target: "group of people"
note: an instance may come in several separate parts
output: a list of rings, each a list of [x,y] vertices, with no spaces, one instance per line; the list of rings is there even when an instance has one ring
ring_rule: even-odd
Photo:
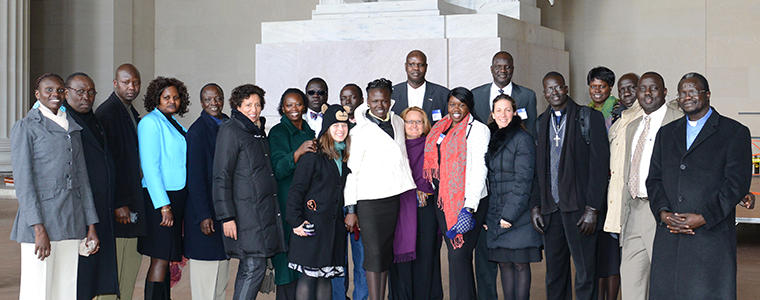
[[[170,299],[171,263],[188,257],[192,299],[224,299],[229,278],[229,258],[239,259],[233,299],[255,299],[266,280],[274,280],[277,299],[348,299],[348,246],[353,256],[354,299],[395,299],[443,299],[440,253],[444,242],[448,252],[449,299],[497,299],[497,273],[504,299],[530,299],[531,264],[545,259],[547,299],[614,299],[622,286],[623,299],[663,299],[672,295],[692,299],[736,299],[736,252],[735,205],[749,205],[751,141],[748,128],[712,109],[708,82],[702,75],[689,72],[679,80],[676,100],[668,102],[664,79],[658,73],[624,74],[617,82],[619,99],[611,94],[616,75],[606,67],[593,68],[588,75],[590,104],[582,105],[570,98],[563,74],[551,71],[542,80],[547,109],[538,115],[535,92],[512,81],[514,58],[506,51],[495,53],[491,66],[493,81],[470,90],[461,86],[451,90],[426,80],[427,57],[417,49],[405,57],[406,81],[395,85],[383,78],[369,82],[364,90],[351,82],[340,89],[340,104],[328,105],[328,84],[318,76],[308,81],[303,91],[293,87],[283,92],[277,105],[281,120],[267,132],[263,112],[266,91],[250,83],[233,88],[229,97],[230,115],[222,113],[226,98],[221,86],[211,82],[200,89],[201,116],[186,130],[175,118],[187,113],[191,98],[183,81],[159,76],[149,83],[143,103],[148,114],[141,117],[133,106],[142,85],[137,67],[127,63],[116,68],[112,95],[94,111],[93,104],[97,93],[91,77],[77,72],[64,79],[53,73],[41,74],[33,85],[37,104],[12,128],[12,158],[19,208],[10,238],[21,243],[21,299],[131,299],[142,255],[150,257],[144,299]],[[571,278],[570,258],[575,265],[574,287]]]

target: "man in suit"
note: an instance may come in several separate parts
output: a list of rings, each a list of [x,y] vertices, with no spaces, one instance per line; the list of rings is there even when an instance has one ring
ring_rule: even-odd
[[[535,92],[530,89],[512,82],[514,67],[514,63],[512,55],[505,51],[500,51],[495,54],[492,59],[492,63],[490,68],[493,79],[493,83],[487,83],[477,87],[472,90],[475,102],[475,107],[473,113],[477,120],[485,124],[488,120],[492,107],[493,99],[500,94],[506,94],[515,99],[517,108],[517,113],[525,124],[528,131],[535,137],[536,130],[535,126],[537,113]]]
[[[604,120],[601,113],[585,106],[579,106],[567,95],[568,89],[562,75],[556,72],[550,72],[543,78],[544,94],[549,106],[538,118],[536,158],[537,185],[539,197],[531,198],[531,220],[535,229],[544,235],[544,242],[546,262],[546,281],[547,299],[572,299],[570,257],[575,264],[575,294],[577,299],[596,300],[596,249],[598,230],[597,221],[598,213],[604,204],[609,168],[609,147]]]
[[[400,115],[402,111],[408,107],[416,106],[423,109],[426,113],[428,118],[431,123],[435,123],[447,114],[447,105],[449,90],[443,86],[430,82],[425,79],[428,65],[426,56],[421,50],[413,50],[406,56],[405,67],[405,71],[407,75],[407,81],[394,85],[391,97],[393,101],[393,106],[391,109],[396,115]]]
[[[308,81],[305,90],[307,97],[307,111],[303,116],[310,128],[316,132],[320,132],[323,117],[322,116],[322,105],[327,103],[328,99],[328,87],[326,82],[322,78],[314,77]]]
[[[442,243],[442,236],[437,234],[438,230],[436,216],[436,207],[431,204],[417,209],[417,230],[418,234],[417,249],[417,259],[409,263],[394,264],[391,269],[390,294],[390,299],[405,299],[400,291],[412,292],[415,299],[443,299],[443,293],[440,266],[440,251]],[[413,50],[408,53],[404,66],[407,77],[407,81],[397,84],[393,88],[391,97],[393,104],[392,111],[399,116],[405,108],[414,106],[422,108],[431,124],[435,123],[448,113],[448,100],[449,90],[442,86],[425,80],[428,65],[426,56],[421,50]],[[409,273],[416,275],[413,282],[403,280],[405,274],[409,275]]]
[[[683,116],[675,101],[666,104],[667,89],[665,87],[663,78],[656,72],[647,72],[641,76],[636,92],[638,103],[643,113],[623,126],[624,151],[610,155],[622,155],[623,164],[615,172],[623,177],[622,185],[610,186],[608,193],[618,195],[618,200],[621,204],[621,213],[619,217],[621,229],[619,239],[622,250],[620,270],[623,299],[648,299],[649,274],[656,222],[652,217],[645,183],[649,170],[650,161],[656,135],[661,127]]]
[[[198,299],[223,300],[229,277],[229,260],[226,254],[223,243],[221,222],[215,219],[215,213],[212,195],[212,175],[217,133],[221,123],[229,118],[222,111],[224,104],[224,94],[220,86],[214,83],[209,83],[202,87],[200,94],[201,114],[189,128],[186,135],[187,149],[187,186],[188,196],[185,210],[184,227],[184,256],[189,258],[191,291],[192,297]]]
[[[77,285],[77,299],[91,299],[98,295],[117,295],[119,291],[117,276],[117,267],[115,249],[115,239],[113,231],[113,201],[116,176],[114,169],[114,163],[108,149],[108,145],[102,125],[93,112],[92,107],[97,93],[92,79],[86,73],[75,73],[68,76],[65,82],[65,86],[67,90],[65,106],[69,115],[82,129],[82,146],[95,206],[100,222],[94,225],[100,239],[100,251],[93,255],[79,257]]]
[[[487,83],[472,89],[475,105],[473,113],[476,119],[485,124],[488,120],[491,112],[493,99],[500,94],[507,94],[513,98],[517,107],[517,113],[524,123],[528,132],[534,137],[536,136],[536,97],[534,91],[512,82],[514,67],[514,61],[512,55],[505,51],[499,51],[493,57],[490,69],[493,79],[493,83]],[[498,270],[498,264],[488,261],[486,241],[486,230],[482,230],[475,249],[475,267],[479,300],[497,299],[496,279]],[[488,201],[481,201],[480,206],[484,209],[488,207]]]
[[[146,224],[144,220],[146,215],[141,182],[141,175],[136,127],[139,120],[139,114],[133,106],[133,102],[139,94],[140,88],[140,74],[136,67],[131,64],[122,64],[116,69],[113,82],[114,86],[114,91],[105,102],[98,107],[96,115],[102,123],[105,134],[115,165],[115,172],[118,176],[115,186],[115,195],[113,204],[115,217],[114,232],[116,239],[116,249],[119,287],[121,299],[131,299],[137,275],[143,257],[137,252],[137,237],[146,234]],[[117,299],[113,296],[99,296],[99,299]]]
[[[649,292],[650,299],[664,299],[674,296],[685,299],[736,299],[736,237],[735,218],[736,206],[748,192],[751,180],[751,154],[750,133],[748,128],[732,119],[723,116],[710,106],[710,90],[707,80],[699,73],[688,73],[682,77],[678,85],[678,102],[685,116],[660,128],[654,144],[646,186],[651,210],[658,223],[654,239]]]

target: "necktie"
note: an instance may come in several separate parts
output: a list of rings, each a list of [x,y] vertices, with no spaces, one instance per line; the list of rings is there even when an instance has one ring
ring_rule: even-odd
[[[321,113],[310,112],[310,116],[312,120],[317,120],[319,116],[320,118],[322,115]]]
[[[504,90],[503,89],[499,89],[498,91],[500,94],[504,94]]]
[[[650,116],[644,116],[644,127],[637,141],[637,142],[631,163],[629,173],[629,178],[628,185],[630,194],[634,198],[638,197],[640,193],[639,189],[640,181],[639,179],[640,175],[640,167],[642,158],[642,154],[645,142],[647,138],[650,127]]]

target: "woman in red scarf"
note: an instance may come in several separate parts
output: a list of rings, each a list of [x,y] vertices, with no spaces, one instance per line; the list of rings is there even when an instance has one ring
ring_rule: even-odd
[[[448,251],[450,282],[450,300],[466,299],[476,299],[475,283],[472,265],[473,252],[484,216],[486,211],[479,211],[475,214],[481,199],[487,196],[486,181],[487,171],[485,156],[490,137],[489,129],[473,117],[470,112],[474,106],[473,95],[467,88],[459,87],[450,91],[448,103],[448,115],[436,123],[426,138],[424,156],[423,176],[437,187],[437,195],[429,201],[435,201],[438,208],[437,215],[439,227],[446,235],[445,239]]]

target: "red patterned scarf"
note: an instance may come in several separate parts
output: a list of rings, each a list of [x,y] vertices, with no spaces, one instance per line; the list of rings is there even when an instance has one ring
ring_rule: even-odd
[[[457,124],[453,124],[453,120],[447,115],[435,124],[428,135],[425,142],[423,172],[424,178],[428,180],[439,179],[438,207],[443,210],[448,230],[457,222],[457,215],[464,205],[466,162],[466,139],[469,115]],[[439,139],[446,130],[451,128],[440,143],[440,162],[439,159],[439,149],[437,145]]]

